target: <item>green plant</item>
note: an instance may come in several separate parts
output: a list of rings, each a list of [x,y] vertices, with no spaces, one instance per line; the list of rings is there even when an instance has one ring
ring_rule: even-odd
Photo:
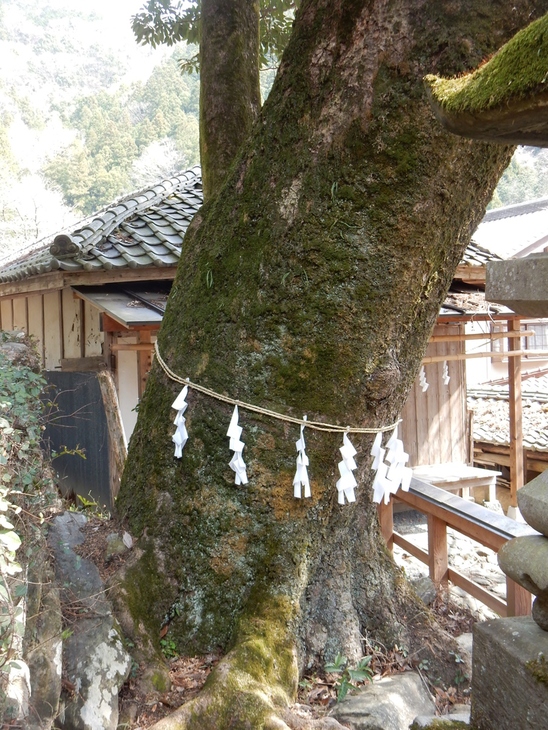
[[[372,657],[368,656],[363,657],[353,669],[348,666],[347,659],[344,655],[337,654],[333,662],[325,665],[326,672],[333,674],[339,674],[340,678],[335,683],[335,687],[337,694],[337,702],[342,701],[351,689],[359,689],[357,683],[370,682],[373,675],[370,665]]]
[[[471,679],[463,669],[462,665],[466,664],[464,660],[457,652],[450,652],[451,656],[452,654],[457,665],[457,669],[454,680],[456,687],[467,682]]]
[[[174,640],[168,637],[160,639],[160,646],[162,653],[166,659],[172,659],[178,656],[177,646]]]

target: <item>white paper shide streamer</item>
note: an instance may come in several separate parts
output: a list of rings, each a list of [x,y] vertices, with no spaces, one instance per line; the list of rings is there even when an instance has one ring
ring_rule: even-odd
[[[294,497],[299,499],[303,497],[302,490],[304,487],[304,497],[307,498],[311,497],[311,492],[307,468],[310,463],[305,451],[306,446],[304,436],[304,426],[300,426],[300,437],[296,442],[297,455],[295,476],[293,481],[294,489]],[[307,420],[305,415],[302,420]]]
[[[185,425],[186,421],[184,414],[188,406],[186,399],[188,392],[188,386],[185,386],[172,404],[172,406],[177,412],[174,422],[176,429],[172,439],[175,445],[175,451],[174,455],[177,459],[182,457],[182,451],[188,438],[188,433]]]
[[[387,505],[391,495],[396,493],[399,488],[405,491],[409,490],[412,474],[412,469],[405,466],[409,458],[408,454],[404,451],[403,443],[397,436],[397,427],[386,445],[386,449],[382,449],[382,433],[377,433],[371,452],[373,458],[372,469],[376,470],[373,486],[373,501],[379,503],[384,500]]]
[[[343,446],[339,449],[342,456],[342,461],[338,463],[338,468],[340,473],[340,477],[336,484],[338,492],[338,504],[345,504],[345,500],[351,503],[356,501],[355,490],[357,483],[353,472],[357,467],[354,457],[357,453],[346,433],[343,436]]]
[[[444,361],[443,366],[443,371],[442,375],[443,383],[446,385],[448,385],[451,379],[449,373],[448,365],[447,361]]]
[[[424,366],[422,366],[420,371],[419,378],[419,383],[422,390],[424,393],[428,389],[429,385],[426,379],[426,374]]]
[[[229,465],[231,469],[235,472],[235,485],[247,484],[248,480],[246,470],[246,465],[242,456],[243,449],[245,445],[240,439],[243,429],[238,424],[239,417],[238,406],[236,405],[233,412],[227,435],[230,439],[229,447],[234,453]]]

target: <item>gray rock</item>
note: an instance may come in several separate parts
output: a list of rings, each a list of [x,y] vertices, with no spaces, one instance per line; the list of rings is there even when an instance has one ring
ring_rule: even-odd
[[[518,490],[517,496],[519,508],[523,517],[529,525],[542,534],[548,536],[548,473],[542,472],[540,475]]]
[[[456,641],[459,647],[459,657],[461,660],[460,666],[456,668],[461,670],[460,671],[468,677],[472,677],[472,665],[473,643],[473,636],[471,632],[468,632],[456,637]]]
[[[454,713],[445,716],[423,715],[417,717],[411,726],[410,730],[420,730],[423,728],[429,728],[434,721],[436,721],[436,728],[441,728],[444,724],[453,727],[455,722],[470,723],[470,709],[464,712]]]
[[[33,630],[34,646],[28,653],[27,662],[30,671],[31,691],[30,711],[27,720],[27,730],[50,730],[58,713],[61,690],[62,664],[62,639],[61,608],[57,586],[52,582],[44,584],[39,611],[36,616],[36,620],[28,628]]]
[[[535,598],[532,608],[532,617],[539,627],[545,631],[548,631],[548,596],[544,594]]]
[[[117,555],[121,555],[127,552],[129,548],[128,547],[122,536],[117,533],[112,533],[107,536],[106,541],[107,544],[106,549],[106,554],[105,559],[108,561],[113,557]]]
[[[504,514],[504,512],[501,504],[499,500],[496,500],[490,501],[487,500],[483,502],[483,506],[488,509],[499,514]]]
[[[349,697],[335,707],[331,713],[340,723],[347,723],[355,730],[407,730],[414,719],[419,715],[433,715],[435,711],[434,703],[425,688],[418,674],[411,672],[389,677],[365,686],[360,693]]]
[[[411,581],[412,586],[419,597],[426,605],[431,605],[436,598],[437,594],[436,586],[429,576],[423,576]]]
[[[76,554],[72,549],[83,542],[84,537],[80,530],[87,521],[82,514],[67,512],[55,519],[50,529],[48,541],[55,558],[55,570],[58,583],[63,587],[62,598],[66,611],[70,608],[72,634],[63,644],[63,668],[66,679],[71,689],[63,699],[56,725],[61,730],[116,730],[118,723],[118,693],[131,668],[131,658],[124,648],[118,627],[115,623],[99,572],[94,564]]]
[[[499,566],[507,576],[535,595],[548,590],[548,538],[543,536],[525,536],[515,538],[506,543],[499,551],[498,556]]]

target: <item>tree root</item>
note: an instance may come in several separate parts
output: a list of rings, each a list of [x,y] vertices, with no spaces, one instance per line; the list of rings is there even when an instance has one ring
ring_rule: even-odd
[[[332,718],[307,719],[292,713],[290,707],[297,693],[298,673],[296,648],[293,634],[290,628],[295,612],[293,602],[283,597],[269,600],[259,607],[259,615],[244,618],[240,621],[238,637],[235,645],[213,670],[200,695],[152,726],[152,730],[224,730],[230,728],[237,730],[341,730],[343,726]]]

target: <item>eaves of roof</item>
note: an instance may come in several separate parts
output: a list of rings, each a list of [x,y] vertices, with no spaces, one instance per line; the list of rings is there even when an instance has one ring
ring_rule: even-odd
[[[76,272],[113,271],[122,269],[171,268],[177,265],[181,252],[182,242],[188,226],[203,202],[201,174],[199,166],[162,182],[151,188],[132,195],[97,214],[73,231],[55,236],[52,242],[10,263],[0,270],[0,283],[14,282],[56,271],[69,273]]]
[[[526,202],[497,208],[487,211],[481,223],[482,224],[513,217],[528,215],[544,210],[548,209],[548,197]]]
[[[77,228],[35,245],[32,251],[0,268],[0,285],[5,285],[56,272],[65,274],[62,280],[88,272],[123,272],[127,274],[132,270],[174,268],[178,264],[183,239],[189,224],[203,202],[201,169],[197,166],[151,188],[134,194],[110,206],[86,221]],[[500,258],[472,241],[466,250],[460,265],[470,269],[485,267],[485,262]]]

